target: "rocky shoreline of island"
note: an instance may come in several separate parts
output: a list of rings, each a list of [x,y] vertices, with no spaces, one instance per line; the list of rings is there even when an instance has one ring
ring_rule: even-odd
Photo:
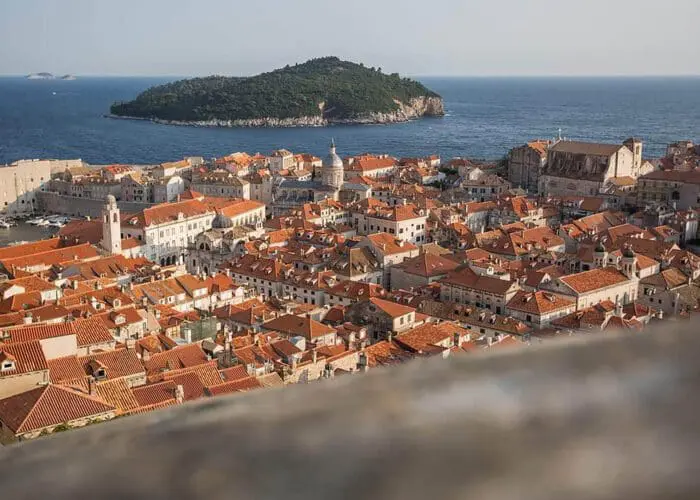
[[[413,98],[408,104],[396,101],[398,108],[395,112],[374,112],[351,118],[327,118],[321,115],[286,118],[264,117],[248,119],[225,120],[217,119],[198,121],[167,120],[155,117],[143,117],[108,114],[103,116],[114,119],[118,119],[148,121],[159,124],[208,128],[313,128],[337,125],[376,125],[404,123],[426,117],[440,117],[445,115],[444,103],[441,97],[424,96],[426,97]]]

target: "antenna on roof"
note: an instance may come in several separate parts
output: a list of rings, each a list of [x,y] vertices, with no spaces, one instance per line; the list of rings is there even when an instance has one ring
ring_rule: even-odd
[[[562,130],[560,127],[558,130],[558,141],[561,141],[562,139]]]

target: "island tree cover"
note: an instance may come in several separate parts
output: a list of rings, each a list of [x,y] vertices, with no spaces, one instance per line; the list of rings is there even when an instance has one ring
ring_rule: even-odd
[[[406,103],[417,97],[440,97],[420,83],[396,74],[385,75],[380,69],[368,68],[361,64],[343,61],[336,57],[325,57],[251,77],[230,77],[214,76],[183,80],[150,88],[142,93],[133,101],[116,103],[110,108],[113,115],[179,121],[235,120],[265,118],[294,118],[323,115],[326,119],[351,119],[375,112],[387,113],[398,110],[396,100]]]

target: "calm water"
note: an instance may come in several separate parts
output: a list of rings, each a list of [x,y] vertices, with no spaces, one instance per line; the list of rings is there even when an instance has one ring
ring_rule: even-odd
[[[48,238],[54,235],[59,229],[51,227],[41,227],[30,225],[20,222],[18,226],[7,229],[0,228],[0,247],[4,247],[16,242],[25,241],[34,241]]]
[[[335,137],[341,153],[387,152],[401,157],[437,153],[446,158],[456,156],[499,158],[510,148],[535,137],[553,137],[561,127],[565,136],[576,139],[619,142],[632,135],[645,139],[648,155],[661,155],[666,144],[678,139],[700,139],[700,78],[524,78],[424,78],[423,82],[445,97],[447,116],[404,124],[384,126],[339,126],[322,129],[207,129],[159,125],[146,122],[112,120],[103,117],[113,101],[130,99],[150,86],[167,80],[156,78],[83,78],[76,81],[34,81],[9,77],[0,79],[0,164],[22,158],[81,158],[91,163],[157,163],[189,155],[218,156],[236,151],[266,152],[283,147],[297,151],[325,154],[330,137]]]

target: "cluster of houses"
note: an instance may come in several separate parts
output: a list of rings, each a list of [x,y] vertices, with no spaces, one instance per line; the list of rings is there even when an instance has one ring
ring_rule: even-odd
[[[237,153],[210,161],[192,158],[158,167],[157,183],[139,192],[132,167],[110,166],[83,175],[69,166],[52,180],[60,189],[105,200],[100,219],[71,221],[53,238],[0,249],[0,442],[9,443],[129,415],[152,411],[198,399],[348,376],[426,356],[441,358],[507,347],[522,347],[564,336],[601,334],[618,329],[635,335],[655,322],[688,320],[700,306],[700,259],[694,250],[698,235],[697,148],[687,141],[670,146],[666,159],[644,161],[641,141],[632,138],[619,145],[537,140],[512,150],[506,166],[455,158],[443,165],[438,157],[403,159],[368,154],[341,159],[332,143],[327,159],[280,150],[268,156]],[[120,202],[138,197],[161,202],[135,213],[122,213]]]

